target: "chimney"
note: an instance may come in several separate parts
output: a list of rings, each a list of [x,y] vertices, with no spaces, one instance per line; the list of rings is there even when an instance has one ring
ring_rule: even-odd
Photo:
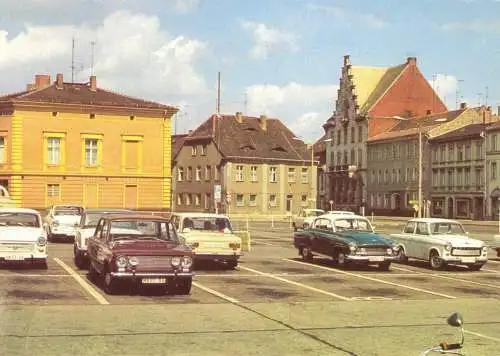
[[[267,116],[265,115],[260,115],[259,122],[260,125],[262,130],[265,131],[267,131]]]
[[[97,85],[96,81],[96,77],[97,76],[93,75],[91,76],[90,77],[90,90],[92,91],[96,91]]]
[[[460,104],[460,109],[466,109],[467,107],[467,103],[463,102]]]
[[[191,135],[193,132],[193,130],[188,130],[188,135]]]
[[[417,58],[415,57],[408,57],[407,60],[407,64],[412,66],[416,66],[417,60]]]
[[[241,124],[243,121],[243,117],[242,112],[236,112],[235,114],[235,118],[237,122]]]
[[[37,74],[36,76],[35,74],[35,79],[34,88],[37,89],[42,89],[51,85],[51,80],[50,75],[43,75]]]
[[[58,89],[62,89],[63,87],[63,74],[61,73],[57,73],[56,78],[56,86]]]
[[[431,109],[427,109],[426,114],[427,115],[431,115],[432,114],[432,110]]]

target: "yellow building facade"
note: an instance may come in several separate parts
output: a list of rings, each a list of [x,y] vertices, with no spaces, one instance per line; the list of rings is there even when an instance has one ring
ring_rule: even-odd
[[[14,200],[22,207],[44,208],[54,204],[80,204],[86,207],[119,207],[139,209],[169,209],[171,205],[171,118],[177,109],[169,106],[132,98],[97,88],[95,77],[91,77],[89,83],[64,83],[59,73],[55,82],[51,84],[49,76],[37,76],[33,85],[23,92],[0,98],[0,146],[3,142],[0,167],[0,184],[6,186]]]

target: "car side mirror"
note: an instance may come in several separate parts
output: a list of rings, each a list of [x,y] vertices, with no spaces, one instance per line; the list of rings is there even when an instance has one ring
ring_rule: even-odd
[[[450,326],[457,327],[462,327],[463,325],[463,319],[460,313],[454,313],[448,317],[447,322]]]

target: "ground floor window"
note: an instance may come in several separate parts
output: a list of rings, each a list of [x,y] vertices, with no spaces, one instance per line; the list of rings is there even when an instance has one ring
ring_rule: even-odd
[[[457,199],[456,202],[456,217],[459,218],[469,218],[470,214],[470,211],[471,203],[469,199]]]
[[[432,201],[432,216],[444,216],[444,202],[445,202],[444,198],[433,198]]]

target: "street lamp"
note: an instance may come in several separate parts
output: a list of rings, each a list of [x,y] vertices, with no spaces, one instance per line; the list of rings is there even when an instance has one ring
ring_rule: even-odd
[[[418,154],[418,218],[422,218],[422,197],[423,167],[422,157],[423,155],[422,130],[422,125],[420,121],[418,123],[418,141],[419,145]],[[393,116],[392,118],[403,121],[411,121],[411,118],[405,118],[398,116]],[[434,122],[443,122],[447,121],[447,118],[439,118],[432,121]]]

